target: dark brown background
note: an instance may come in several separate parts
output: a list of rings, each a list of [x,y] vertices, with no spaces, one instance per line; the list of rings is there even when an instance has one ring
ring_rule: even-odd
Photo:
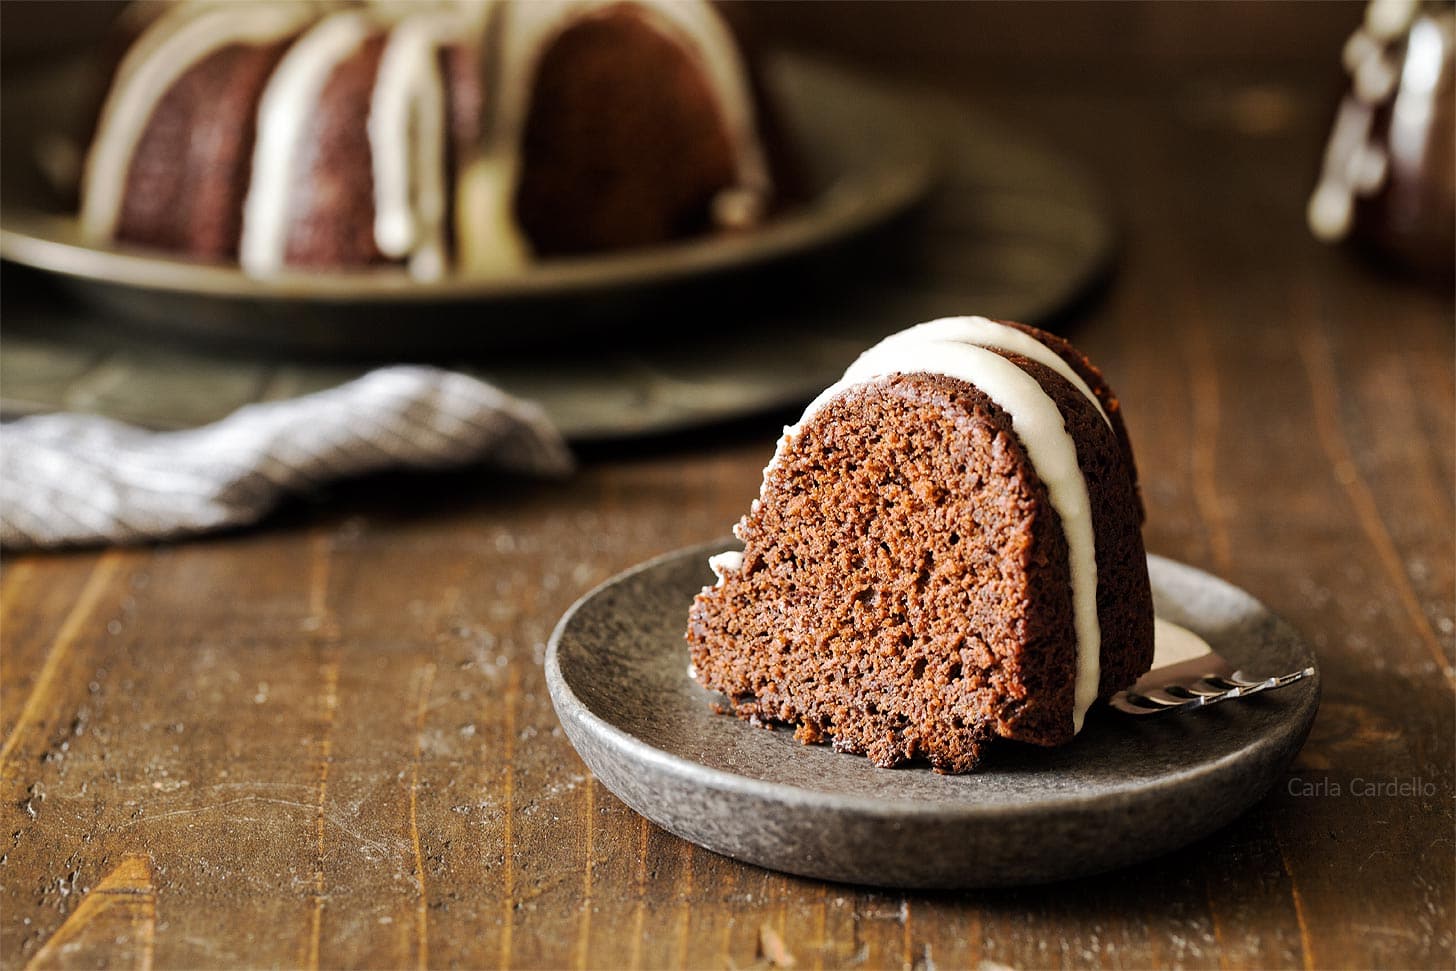
[[[1409,284],[1307,237],[1301,218],[1338,82],[1337,48],[1360,14],[1358,5],[937,5],[772,7],[758,11],[772,33],[885,72],[933,82],[1083,160],[1102,178],[1123,220],[1125,250],[1111,287],[1064,327],[1104,368],[1124,400],[1148,496],[1148,548],[1227,576],[1289,618],[1315,645],[1325,671],[1325,700],[1311,738],[1286,782],[1237,824],[1173,856],[1116,876],[1021,891],[899,895],[787,878],[710,855],[647,825],[591,780],[559,732],[541,678],[542,644],[559,613],[587,587],[653,553],[721,535],[753,495],[782,415],[753,419],[712,434],[593,450],[571,482],[546,486],[482,473],[378,479],[289,507],[259,530],[182,545],[11,558],[0,586],[3,771],[0,958],[7,966],[420,965],[500,966],[847,967],[1451,966],[1453,962],[1453,442],[1453,310],[1449,292]],[[1361,782],[1412,782],[1423,795],[1362,795]],[[4,4],[7,48],[17,8]]]

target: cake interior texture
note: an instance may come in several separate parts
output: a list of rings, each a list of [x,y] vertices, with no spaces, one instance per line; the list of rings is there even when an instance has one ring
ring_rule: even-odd
[[[695,598],[687,634],[696,675],[702,685],[727,696],[736,714],[764,723],[792,725],[803,742],[827,742],[886,767],[922,759],[943,773],[976,769],[994,738],[1054,746],[1072,740],[1081,718],[1073,716],[1079,659],[1069,547],[1061,520],[1006,410],[973,384],[941,373],[894,373],[847,386],[816,409],[787,438],[767,470],[761,496],[735,530],[745,546],[741,561],[719,568],[721,581]],[[1140,527],[1142,512],[1118,403],[1096,370],[1060,338],[1019,327],[1046,344],[1084,379],[1096,403],[1049,366],[1009,351],[994,351],[1034,379],[1058,410],[1073,441],[1090,504],[1096,566],[1096,620],[1101,633],[1096,695],[1103,699],[1134,682],[1151,664],[1153,612]]]

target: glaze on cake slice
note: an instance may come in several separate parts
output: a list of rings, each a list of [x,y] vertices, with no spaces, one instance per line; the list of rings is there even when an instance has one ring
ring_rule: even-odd
[[[753,507],[735,529],[745,549],[712,559],[719,582],[697,596],[687,632],[695,675],[704,686],[727,695],[739,716],[794,726],[804,742],[826,741],[887,767],[922,759],[943,772],[970,772],[994,738],[1057,746],[1075,737],[1091,704],[1131,684],[1152,664],[1153,619],[1135,471],[1117,400],[1095,367],[1061,338],[1021,325],[971,317],[936,320],[897,334],[868,351],[782,436]]]

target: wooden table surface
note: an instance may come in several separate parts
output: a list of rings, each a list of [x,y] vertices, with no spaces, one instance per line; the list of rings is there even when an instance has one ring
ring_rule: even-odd
[[[542,679],[543,644],[560,613],[588,587],[654,553],[721,535],[755,493],[781,414],[702,436],[594,450],[571,481],[544,485],[481,472],[375,479],[287,508],[260,529],[183,544],[9,557],[0,588],[0,773],[0,960],[5,966],[642,967],[1449,967],[1453,965],[1453,632],[1453,485],[1456,385],[1450,293],[1407,284],[1307,237],[1301,217],[1336,84],[1331,52],[1359,10],[1276,7],[1261,14],[1112,7],[1104,22],[1069,8],[1034,18],[991,7],[988,30],[1019,34],[1046,72],[970,31],[976,10],[843,11],[842,49],[942,84],[1086,161],[1104,180],[1124,221],[1125,251],[1108,291],[1063,326],[1103,367],[1123,399],[1146,490],[1149,549],[1221,574],[1281,612],[1312,640],[1324,669],[1324,701],[1311,737],[1287,778],[1243,819],[1188,849],[1123,874],[1016,891],[900,894],[790,878],[714,856],[645,823],[593,780],[558,729]],[[813,15],[797,10],[779,16],[786,36],[814,36]],[[962,57],[941,28],[955,22],[980,56]],[[1072,40],[1106,41],[1103,61]]]

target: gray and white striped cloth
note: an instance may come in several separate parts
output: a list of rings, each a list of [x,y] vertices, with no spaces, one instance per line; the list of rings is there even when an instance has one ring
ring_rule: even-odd
[[[538,406],[514,397],[472,377],[430,367],[400,366],[376,370],[344,385],[296,399],[249,405],[213,425],[185,431],[152,432],[102,417],[77,414],[35,415],[0,426],[0,546],[13,550],[171,538],[253,523],[273,508],[284,495],[386,468],[443,468],[483,462],[519,473],[558,476],[570,471],[573,461],[564,441]]]

